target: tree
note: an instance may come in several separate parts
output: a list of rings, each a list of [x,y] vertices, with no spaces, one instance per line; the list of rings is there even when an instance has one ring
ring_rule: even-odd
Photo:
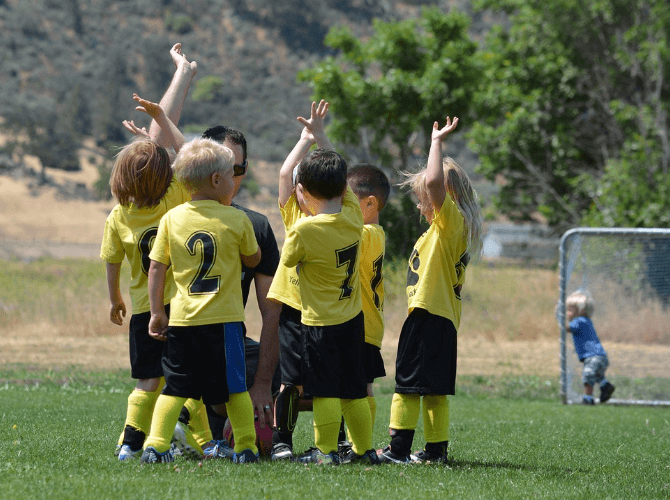
[[[575,0],[486,0],[480,7],[506,11],[509,15],[509,28],[497,27],[488,37],[482,60],[487,64],[475,100],[478,119],[470,134],[471,142],[481,161],[480,170],[489,180],[502,179],[496,203],[500,210],[515,219],[526,220],[539,211],[558,231],[580,224],[641,227],[667,226],[670,221],[668,165],[670,158],[667,117],[670,106],[670,53],[668,46],[670,27],[670,13],[665,0],[602,0],[586,3]]]
[[[330,29],[325,41],[326,45],[340,52],[336,57],[329,57],[299,74],[298,79],[312,85],[314,99],[326,99],[330,102],[332,120],[329,126],[329,134],[334,141],[346,145],[353,145],[363,149],[361,162],[380,162],[385,167],[407,170],[418,139],[425,153],[429,150],[431,128],[435,120],[443,120],[448,114],[467,119],[478,70],[475,57],[476,45],[468,36],[469,18],[456,10],[446,14],[434,7],[423,9],[420,18],[394,22],[374,21],[372,34],[367,41],[358,40],[347,27]],[[407,256],[412,244],[426,227],[417,224],[418,216],[408,195],[395,198],[382,216],[389,241],[387,248],[392,256]]]

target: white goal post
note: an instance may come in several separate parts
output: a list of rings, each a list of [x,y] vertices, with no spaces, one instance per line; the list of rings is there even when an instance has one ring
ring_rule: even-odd
[[[670,229],[606,228],[577,228],[567,231],[561,238],[559,248],[559,299],[556,311],[560,332],[560,355],[561,397],[564,404],[581,403],[583,388],[581,380],[582,366],[574,352],[573,341],[566,327],[565,299],[576,290],[584,291],[593,298],[596,309],[591,319],[610,361],[605,377],[617,388],[607,404],[670,406]],[[598,389],[594,387],[594,396],[598,397]]]

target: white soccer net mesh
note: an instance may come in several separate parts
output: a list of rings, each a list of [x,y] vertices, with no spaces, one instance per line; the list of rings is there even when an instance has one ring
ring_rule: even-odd
[[[670,229],[613,229],[579,228],[568,231],[561,240],[560,253],[560,295],[557,316],[561,333],[561,376],[562,398],[565,403],[580,403],[583,394],[582,365],[577,358],[571,334],[565,330],[565,298],[577,290],[586,291],[594,299],[595,309],[592,318],[597,333],[610,360],[606,378],[617,387],[609,404],[633,404],[670,405]],[[597,397],[600,389],[596,387],[593,394]]]

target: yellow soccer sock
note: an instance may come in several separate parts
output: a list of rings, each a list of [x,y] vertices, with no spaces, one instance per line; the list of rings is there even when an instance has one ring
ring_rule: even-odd
[[[189,412],[190,417],[189,426],[191,429],[194,437],[200,446],[202,447],[207,443],[212,440],[212,433],[209,424],[206,407],[201,400],[188,399],[184,405]]]
[[[144,448],[151,446],[161,453],[170,449],[172,437],[178,420],[181,409],[185,402],[186,398],[165,395],[161,394],[156,402],[153,415],[150,434],[145,441]]]
[[[390,428],[399,430],[404,429],[412,430],[416,428],[420,412],[421,406],[420,396],[417,394],[402,394],[394,393],[392,400],[390,420]]]
[[[377,407],[376,400],[373,396],[369,396],[367,399],[370,410],[371,418],[371,427],[373,434],[374,432],[374,427]]]
[[[369,404],[366,397],[358,399],[345,399],[341,400],[341,410],[346,422],[352,444],[352,448],[356,454],[361,455],[372,448],[372,428],[370,420],[370,413]]]
[[[449,401],[446,395],[428,395],[423,397],[423,410],[424,436],[427,443],[438,443],[448,441],[449,437]]]
[[[234,440],[234,449],[236,453],[241,452],[246,449],[250,449],[257,454],[258,450],[256,444],[256,434],[254,422],[254,414],[252,402],[248,392],[229,394],[229,400],[226,404],[226,407],[233,432]]]
[[[159,394],[152,392],[147,392],[136,389],[128,396],[128,405],[125,426],[129,426],[142,432],[147,436],[150,430],[154,407],[158,398]]]
[[[338,437],[342,414],[340,398],[313,397],[313,414],[315,437],[315,445],[322,453],[327,454],[338,450]]]

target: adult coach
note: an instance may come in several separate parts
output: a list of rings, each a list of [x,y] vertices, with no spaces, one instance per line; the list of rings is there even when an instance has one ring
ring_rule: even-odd
[[[241,206],[233,202],[232,206],[245,211],[252,223],[262,254],[261,262],[253,270],[243,266],[241,278],[244,304],[246,304],[253,280],[262,321],[259,345],[249,341],[245,342],[249,391],[255,411],[258,415],[260,425],[272,424],[273,418],[272,382],[276,371],[279,356],[278,325],[281,305],[267,299],[267,294],[279,261],[280,256],[274,234],[266,216]],[[181,50],[181,44],[176,44],[170,52],[176,68],[173,78],[165,94],[159,104],[174,124],[178,124],[185,98],[192,79],[197,69],[195,63],[189,63]],[[231,149],[235,157],[234,174],[235,189],[233,199],[239,190],[247,172],[247,144],[243,134],[227,127],[218,126],[207,130],[203,136],[211,138],[220,142]],[[212,429],[215,438],[220,438],[218,425],[214,425]],[[152,121],[150,133],[159,126]],[[156,133],[160,143],[160,131]]]

